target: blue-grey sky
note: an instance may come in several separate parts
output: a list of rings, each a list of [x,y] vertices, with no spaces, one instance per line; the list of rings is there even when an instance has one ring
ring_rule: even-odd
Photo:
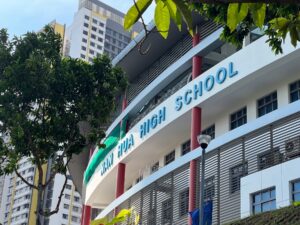
[[[78,6],[78,0],[0,0],[0,28],[7,28],[9,33],[11,36],[15,35],[19,36],[29,31],[36,31],[40,30],[43,26],[55,19],[60,23],[65,24],[68,26],[70,25],[73,19],[74,14],[77,10]],[[101,0],[105,3],[125,13],[132,4],[133,0]],[[147,22],[148,22],[152,19],[153,7],[148,11],[145,17]]]

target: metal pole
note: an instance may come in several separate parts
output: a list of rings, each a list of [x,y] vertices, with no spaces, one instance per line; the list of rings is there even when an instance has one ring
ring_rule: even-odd
[[[205,181],[205,148],[202,148],[201,165],[201,192],[200,201],[200,205],[199,210],[200,208],[199,215],[199,225],[205,225],[203,224],[204,216],[204,197]]]

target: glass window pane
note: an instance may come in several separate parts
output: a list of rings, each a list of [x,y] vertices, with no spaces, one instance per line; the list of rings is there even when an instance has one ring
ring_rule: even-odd
[[[261,205],[259,204],[260,205],[255,205],[253,209],[255,211],[252,213],[256,214],[261,212]]]
[[[268,190],[267,192],[263,192],[262,195],[262,201],[266,201],[270,199],[270,194]]]
[[[275,210],[276,208],[276,201],[274,200],[270,202],[270,210]]]
[[[261,194],[258,194],[254,196],[254,203],[258,203],[261,202]]]
[[[276,198],[276,194],[274,188],[271,192],[271,199],[275,199]]]
[[[270,211],[270,202],[266,202],[268,203],[263,203],[262,206],[262,212]]]
[[[293,201],[297,201],[295,202],[300,201],[300,193],[296,193],[298,194],[294,194]]]
[[[296,191],[300,191],[300,180],[299,182],[295,182],[294,185],[294,186],[293,190]]]

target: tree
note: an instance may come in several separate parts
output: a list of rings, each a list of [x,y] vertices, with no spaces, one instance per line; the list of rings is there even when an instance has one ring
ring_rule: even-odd
[[[37,190],[38,194],[37,219],[39,225],[39,215],[49,216],[57,212],[67,181],[67,167],[73,155],[87,150],[101,140],[105,136],[101,126],[106,122],[114,108],[114,102],[116,94],[127,86],[125,76],[121,69],[112,66],[109,58],[105,55],[95,58],[91,65],[79,59],[63,58],[60,53],[62,42],[60,36],[48,25],[42,32],[36,33],[30,32],[19,38],[15,38],[10,41],[6,30],[0,30],[0,132],[3,136],[0,140],[0,175],[14,173],[31,188]],[[51,182],[57,173],[65,176],[65,181],[59,197],[55,211],[45,211],[42,207],[42,201],[45,189]],[[18,171],[18,161],[24,157],[28,157],[37,168],[38,182],[34,183],[28,182]],[[47,180],[43,165],[47,164],[48,159],[52,159],[51,175]],[[85,133],[81,132],[82,125],[89,125]]]
[[[288,33],[290,35],[292,44],[295,48],[300,39],[300,4],[272,3],[267,4],[260,1],[250,1],[247,3],[238,3],[235,1],[224,3],[226,1],[218,1],[220,3],[208,4],[206,0],[191,1],[185,0],[134,0],[134,4],[128,11],[125,17],[124,24],[124,29],[129,29],[141,18],[143,23],[143,14],[154,1],[155,3],[154,21],[158,30],[164,38],[167,38],[171,19],[177,26],[180,30],[184,21],[189,31],[193,35],[192,24],[192,13],[197,13],[222,25],[224,29],[220,37],[223,40],[234,44],[240,47],[244,39],[253,28],[258,27],[268,37],[267,41],[275,54],[282,53],[282,45]],[[150,33],[144,24],[144,28],[146,32],[146,36]]]

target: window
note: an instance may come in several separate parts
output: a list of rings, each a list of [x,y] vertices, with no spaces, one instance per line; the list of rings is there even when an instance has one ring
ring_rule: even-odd
[[[96,39],[96,35],[92,34],[91,33],[91,38],[94,39]]]
[[[202,135],[203,134],[211,136],[211,139],[214,139],[215,137],[215,125],[214,124],[210,126],[202,131]]]
[[[182,144],[181,155],[185,155],[186,153],[190,152],[191,148],[190,147],[191,143],[189,139],[187,142],[186,140],[186,142]]]
[[[101,22],[99,23],[100,27],[104,27],[104,23]]]
[[[274,149],[270,150],[262,153],[258,155],[258,169],[261,170],[268,168],[277,164],[281,163],[282,159],[281,154],[278,147]]]
[[[97,30],[97,28],[93,26],[92,25],[92,30],[96,32]]]
[[[97,20],[93,18],[92,22],[96,24],[97,24]]]
[[[292,183],[292,198],[293,202],[296,202],[300,201],[300,180],[298,180],[293,182]]]
[[[83,54],[82,54],[79,56],[83,59],[85,59],[85,55]]]
[[[156,163],[152,165],[151,169],[151,173],[155,173],[154,172],[158,171],[159,167],[159,162],[156,162]]]
[[[289,86],[290,96],[290,102],[292,102],[296,101],[300,99],[300,80],[299,80],[295,82],[290,84]]]
[[[93,55],[94,54],[94,50],[91,50],[90,48],[89,53]]]
[[[165,165],[167,165],[175,160],[175,150],[173,150],[173,151],[166,155],[165,158]]]
[[[88,20],[89,20],[89,16],[85,15],[84,18]]]
[[[245,107],[235,112],[230,115],[230,129],[232,130],[247,123],[247,108]]]
[[[91,41],[90,44],[93,48],[95,45],[95,43]]]
[[[74,196],[74,200],[75,202],[79,202],[80,198],[76,196]]]
[[[102,46],[98,45],[97,44],[97,49],[102,50]]]
[[[62,218],[64,219],[68,219],[68,215],[66,214],[62,214]]]
[[[162,203],[162,224],[165,225],[171,225],[172,219],[172,203],[171,199],[168,199],[163,202]]]
[[[79,212],[79,207],[73,206],[73,209],[71,209],[75,212]]]
[[[231,168],[230,169],[230,193],[235,193],[235,192],[240,190],[240,178],[246,175],[247,175],[248,171],[248,167],[247,163],[242,163],[238,165]]]
[[[215,194],[215,193],[214,176],[210,176],[212,177],[209,177],[205,179],[205,182],[204,187],[205,185],[204,192],[204,199],[207,200],[212,200],[214,198]]]
[[[79,219],[75,216],[72,216],[71,218],[72,222],[77,222],[78,220]]]
[[[69,194],[65,194],[65,199],[69,199],[68,200],[70,199],[70,195]]]
[[[277,101],[277,93],[276,91],[262,98],[257,101],[257,105],[258,117],[260,117],[277,109],[278,106]]]
[[[140,182],[141,180],[142,182],[143,176],[142,175],[136,179],[136,184]]]
[[[98,34],[103,34],[103,31],[101,30],[97,31],[100,33]]]
[[[189,206],[189,190],[188,188],[186,189],[179,194],[179,216],[183,216],[187,215]]]
[[[81,48],[84,52],[86,49],[86,47],[85,46],[81,46]]]
[[[103,38],[98,37],[98,41],[101,42],[103,42]]]
[[[86,35],[88,35],[88,32],[84,30],[83,29],[83,34]]]
[[[87,39],[83,38],[82,37],[82,42],[87,43]]]
[[[64,204],[64,209],[69,209],[69,205],[68,204]]]
[[[252,197],[252,210],[253,214],[269,211],[276,209],[276,200],[275,191],[275,187],[253,194]]]
[[[84,23],[84,27],[88,28],[89,26],[89,24],[88,23]]]

